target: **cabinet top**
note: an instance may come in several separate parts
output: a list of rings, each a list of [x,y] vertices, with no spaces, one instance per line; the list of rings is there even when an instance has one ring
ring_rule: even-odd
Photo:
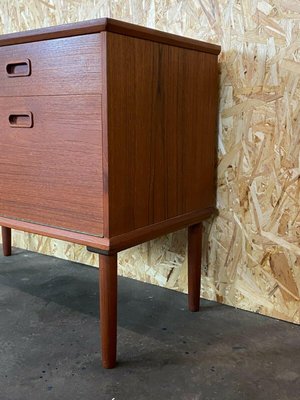
[[[44,28],[2,35],[0,37],[0,46],[4,46],[31,42],[71,36],[81,35],[106,31],[153,41],[170,45],[218,55],[222,49],[217,45],[200,41],[195,39],[184,37],[145,27],[109,18],[101,18],[92,20]]]

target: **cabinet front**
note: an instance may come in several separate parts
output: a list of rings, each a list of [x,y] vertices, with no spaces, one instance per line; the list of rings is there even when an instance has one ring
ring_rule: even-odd
[[[78,36],[12,45],[0,47],[0,215],[6,217],[98,236],[103,236],[102,137],[102,123],[101,119],[102,101],[102,67],[101,34],[89,34]]]

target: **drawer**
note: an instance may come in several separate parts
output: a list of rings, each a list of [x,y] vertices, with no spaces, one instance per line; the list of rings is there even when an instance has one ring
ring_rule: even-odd
[[[101,33],[64,38],[0,47],[0,96],[56,95],[75,94],[99,94],[101,91]]]
[[[103,236],[102,137],[101,108],[101,96],[91,95],[79,96],[44,96],[30,97],[0,98],[0,215],[12,218],[99,236]]]

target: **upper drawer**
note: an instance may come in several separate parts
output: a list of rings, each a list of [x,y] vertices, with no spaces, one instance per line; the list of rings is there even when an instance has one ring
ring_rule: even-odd
[[[100,33],[36,42],[0,47],[0,96],[54,95],[75,94],[95,94],[101,92],[101,35]]]

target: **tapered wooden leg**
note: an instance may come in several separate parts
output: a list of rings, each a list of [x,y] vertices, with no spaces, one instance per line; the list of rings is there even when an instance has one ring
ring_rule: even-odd
[[[117,254],[113,255],[100,255],[100,310],[100,321],[102,344],[102,363],[104,368],[114,368],[116,364],[117,333]]]
[[[11,229],[7,227],[2,227],[2,233],[3,251],[3,255],[6,256],[10,256],[11,254]]]
[[[188,296],[189,310],[194,312],[199,311],[200,303],[201,272],[201,265],[202,243],[202,222],[189,227],[188,230]]]

